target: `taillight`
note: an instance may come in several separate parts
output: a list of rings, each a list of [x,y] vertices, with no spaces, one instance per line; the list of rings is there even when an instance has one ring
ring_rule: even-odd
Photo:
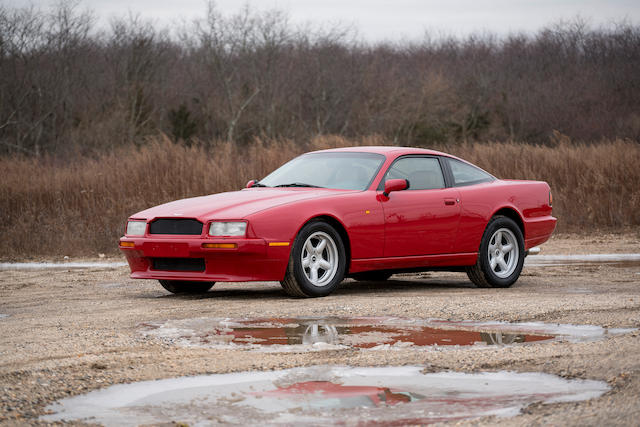
[[[551,191],[549,191],[549,205],[551,208],[553,201],[553,197]]]

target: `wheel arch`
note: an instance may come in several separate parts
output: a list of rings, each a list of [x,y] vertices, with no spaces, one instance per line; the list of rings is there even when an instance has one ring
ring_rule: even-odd
[[[519,212],[515,208],[511,207],[503,207],[498,210],[494,212],[491,218],[500,215],[507,217],[513,220],[518,226],[522,234],[524,241],[525,237],[525,231],[524,222]]]
[[[319,221],[323,221],[327,223],[333,227],[340,236],[343,242],[345,249],[346,264],[345,269],[345,275],[348,274],[351,261],[351,248],[349,235],[344,224],[335,217],[327,214],[322,214],[313,217],[304,222],[298,230],[296,231],[296,237],[300,231],[303,227],[309,223]]]

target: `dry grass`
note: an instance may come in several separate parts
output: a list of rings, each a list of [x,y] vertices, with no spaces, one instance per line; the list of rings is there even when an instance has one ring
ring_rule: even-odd
[[[510,143],[495,143],[487,145],[473,144],[453,148],[448,151],[482,167],[501,178],[528,179],[548,181],[554,196],[554,215],[559,219],[558,230],[588,233],[590,230],[599,229],[616,230],[640,225],[640,143],[617,140],[595,144],[587,145],[562,142],[553,147]]]
[[[62,164],[52,159],[0,158],[0,168],[5,172],[0,185],[0,212],[2,216],[0,248],[0,257],[6,259],[35,256],[66,255],[95,256],[99,253],[114,253],[127,217],[138,210],[175,199],[242,188],[248,179],[262,177],[281,164],[304,151],[347,145],[382,145],[386,142],[376,137],[348,140],[337,137],[319,137],[303,147],[292,142],[257,142],[245,150],[228,143],[217,143],[210,146],[185,147],[160,138],[139,149],[130,148],[93,159],[83,158]],[[474,144],[438,148],[460,156],[503,178],[535,179],[548,181],[554,193],[554,213],[559,217],[559,229],[566,231],[621,228],[640,225],[640,144],[620,140],[591,145],[582,145],[561,141],[554,147],[509,143]]]

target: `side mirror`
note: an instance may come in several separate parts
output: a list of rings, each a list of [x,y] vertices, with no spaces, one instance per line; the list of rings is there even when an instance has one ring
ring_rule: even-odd
[[[251,180],[247,182],[246,187],[247,188],[251,188],[255,185],[256,181],[257,180]]]
[[[408,180],[404,179],[390,179],[385,181],[384,192],[385,197],[389,197],[389,193],[396,191],[400,191],[408,189],[410,185]]]

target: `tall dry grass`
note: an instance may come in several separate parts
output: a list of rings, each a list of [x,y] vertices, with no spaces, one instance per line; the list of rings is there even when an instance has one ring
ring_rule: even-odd
[[[242,188],[248,179],[262,177],[286,161],[305,151],[348,145],[384,145],[386,141],[376,137],[348,140],[338,137],[318,137],[304,147],[289,141],[257,141],[245,149],[226,142],[188,147],[171,143],[168,139],[159,138],[140,148],[128,148],[95,158],[81,158],[65,163],[52,159],[1,158],[0,169],[4,172],[0,185],[0,236],[0,257],[6,259],[54,255],[77,255],[94,256],[100,253],[115,253],[127,217],[139,210],[175,199]],[[616,140],[593,145],[578,145],[560,141],[554,147],[509,143],[471,144],[437,148],[467,159],[501,178],[535,179],[548,181],[554,193],[554,213],[559,217],[559,229],[566,231],[627,227],[640,225],[640,145],[634,142]]]

